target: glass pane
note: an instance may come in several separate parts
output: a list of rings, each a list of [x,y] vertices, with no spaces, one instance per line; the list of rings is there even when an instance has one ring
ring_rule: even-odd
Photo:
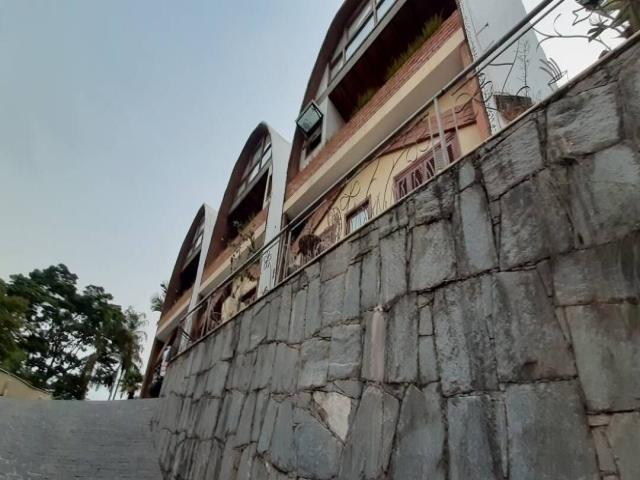
[[[261,168],[261,166],[258,162],[258,164],[254,166],[249,175],[248,181],[250,182],[256,177],[260,170]]]
[[[351,23],[347,31],[347,38],[351,38],[355,36],[360,28],[369,18],[368,18],[371,14],[371,4],[370,0],[366,0],[366,3]]]
[[[378,0],[377,11],[378,21],[380,21],[384,16],[391,8],[395,2],[393,1],[395,0]]]
[[[307,108],[300,116],[297,121],[297,124],[305,133],[307,135],[319,124],[322,119],[322,114],[316,105],[312,103]]]
[[[262,156],[261,165],[263,166],[267,164],[271,159],[272,149],[271,151],[271,146],[270,144],[263,154]]]
[[[330,69],[329,76],[330,74],[330,79],[333,79],[341,69],[343,67],[344,61],[343,63],[343,58],[342,51],[340,51],[337,55],[332,61],[330,65]]]
[[[368,220],[368,205],[365,205],[356,212],[351,215],[349,219],[349,232],[352,232],[364,225]]]
[[[365,40],[374,28],[374,19],[371,15],[366,22],[349,43],[346,49],[346,59],[350,58],[356,52],[360,46]]]

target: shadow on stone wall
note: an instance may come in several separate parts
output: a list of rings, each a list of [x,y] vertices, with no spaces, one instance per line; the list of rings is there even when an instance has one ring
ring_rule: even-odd
[[[636,41],[482,147],[271,293],[173,363],[164,386],[164,402],[155,426],[165,479],[290,479],[557,479],[640,478],[640,306],[640,46]]]

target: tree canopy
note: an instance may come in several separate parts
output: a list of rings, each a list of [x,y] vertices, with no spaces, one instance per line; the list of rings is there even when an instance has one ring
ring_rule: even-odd
[[[140,377],[142,338],[141,328],[146,322],[144,316],[130,308],[125,310],[113,303],[113,297],[101,287],[90,285],[79,292],[77,282],[79,278],[64,265],[60,264],[41,270],[35,270],[27,275],[13,275],[7,283],[0,284],[0,365],[25,379],[37,387],[51,391],[55,398],[70,399],[84,399],[91,385],[112,387],[120,370],[129,384]]]

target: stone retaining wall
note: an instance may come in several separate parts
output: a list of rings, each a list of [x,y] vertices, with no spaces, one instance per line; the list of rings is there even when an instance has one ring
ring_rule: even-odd
[[[165,479],[386,479],[637,480],[640,476],[640,47],[636,41],[530,114],[285,283],[172,364],[163,389],[164,403],[155,425]]]

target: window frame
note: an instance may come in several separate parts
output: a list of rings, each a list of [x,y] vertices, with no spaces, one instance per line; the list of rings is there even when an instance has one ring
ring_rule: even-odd
[[[345,230],[346,236],[358,230],[359,229],[372,219],[372,212],[370,200],[370,196],[367,197],[345,213]],[[352,229],[351,220],[361,213],[366,213],[366,219],[359,225]]]

